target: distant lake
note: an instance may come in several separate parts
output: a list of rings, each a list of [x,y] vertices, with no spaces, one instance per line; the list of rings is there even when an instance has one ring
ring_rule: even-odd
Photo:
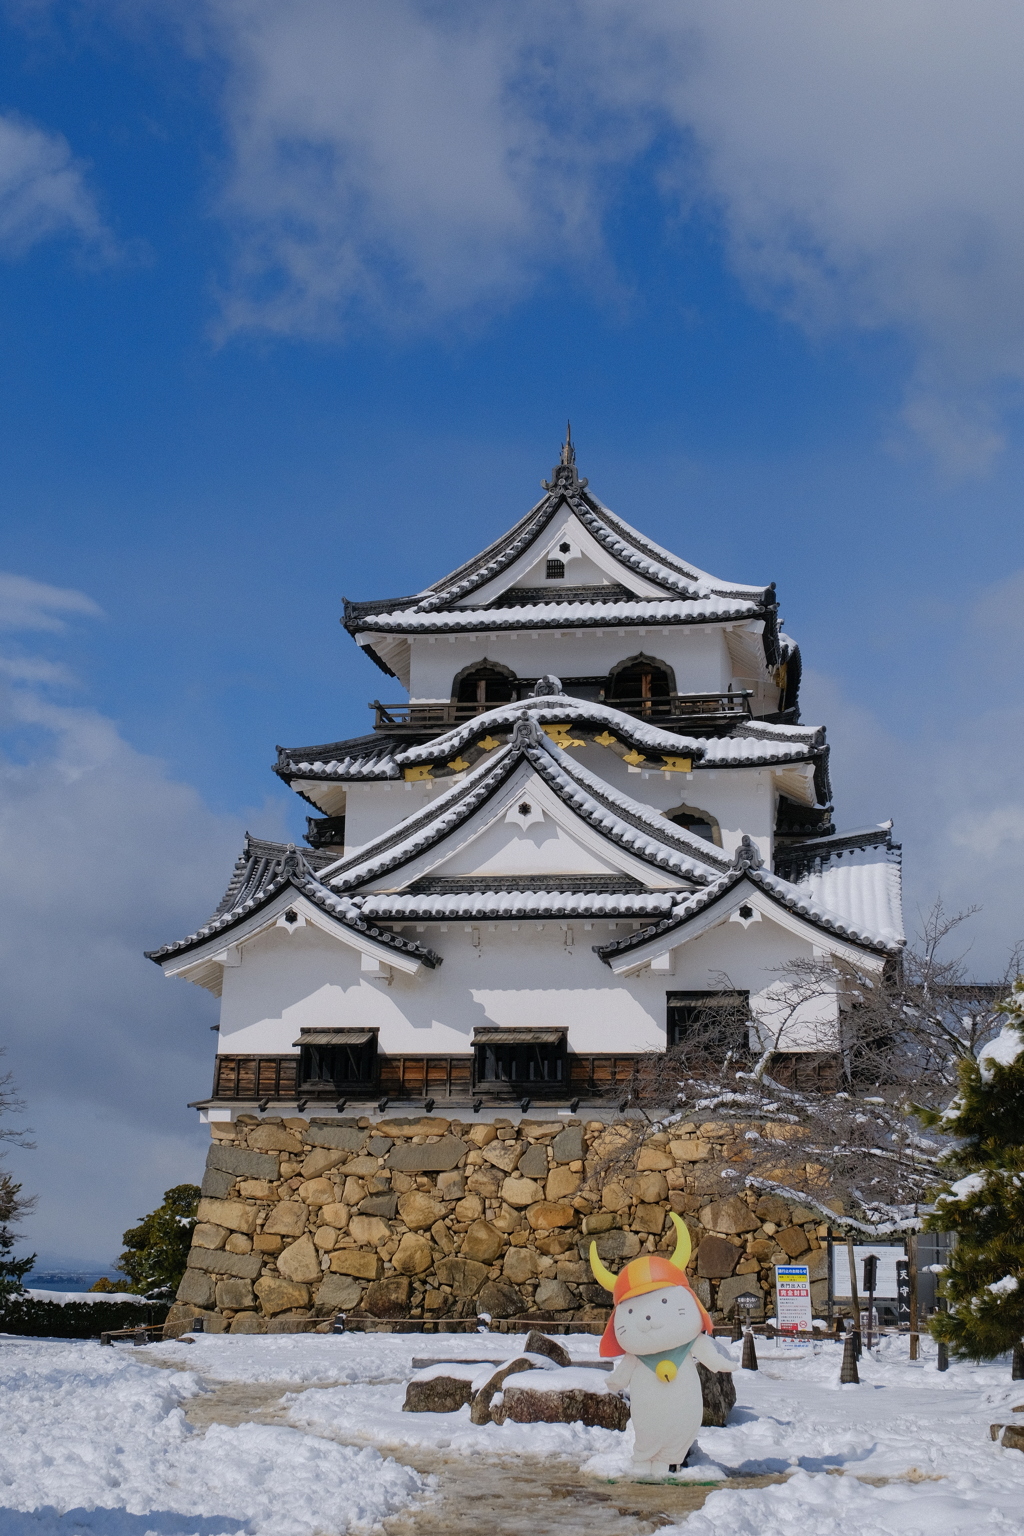
[[[98,1280],[106,1276],[119,1288],[126,1283],[113,1266],[101,1268],[77,1269],[70,1267],[65,1268],[43,1267],[33,1271],[26,1277],[23,1283],[27,1289],[60,1292],[76,1292],[89,1291]]]

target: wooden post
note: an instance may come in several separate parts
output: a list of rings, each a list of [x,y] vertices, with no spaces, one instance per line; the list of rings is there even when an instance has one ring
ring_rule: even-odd
[[[860,1307],[857,1283],[856,1266],[853,1237],[848,1232],[846,1241],[847,1245],[854,1327],[854,1332],[859,1343],[860,1334]]]
[[[907,1245],[909,1264],[910,1302],[910,1348],[909,1357],[912,1362],[919,1358],[919,1340],[917,1255],[917,1234],[908,1234]]]

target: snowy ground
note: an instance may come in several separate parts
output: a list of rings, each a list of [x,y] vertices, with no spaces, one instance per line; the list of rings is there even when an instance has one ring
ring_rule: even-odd
[[[242,1336],[147,1347],[146,1356],[173,1369],[145,1366],[130,1349],[0,1338],[0,1536],[260,1536],[335,1536],[363,1530],[431,1492],[431,1480],[400,1463],[418,1451],[444,1452],[451,1466],[471,1468],[473,1455],[551,1457],[556,1477],[572,1466],[599,1486],[628,1477],[631,1435],[576,1426],[471,1426],[466,1408],[456,1415],[402,1414],[401,1405],[414,1356],[501,1357],[510,1341],[499,1336],[457,1335]],[[801,1356],[762,1355],[759,1373],[737,1372],[738,1406],[727,1429],[700,1431],[700,1459],[690,1475],[707,1481],[733,1473],[785,1473],[786,1483],[755,1490],[722,1488],[675,1532],[698,1536],[790,1536],[796,1527],[819,1536],[993,1536],[1024,1532],[1024,1454],[993,1445],[987,1428],[1024,1400],[1024,1383],[1010,1383],[1008,1363],[936,1372],[934,1358],[910,1365],[904,1340],[885,1343],[880,1358],[862,1361],[860,1387],[838,1387],[839,1349],[828,1342]],[[281,1389],[290,1427],[253,1424],[194,1430],[181,1411],[189,1399],[224,1382]],[[596,1338],[567,1340],[578,1359],[596,1355]]]

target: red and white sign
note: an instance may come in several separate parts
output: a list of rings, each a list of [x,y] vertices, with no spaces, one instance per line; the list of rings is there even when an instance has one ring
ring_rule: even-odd
[[[776,1312],[777,1326],[784,1336],[782,1342],[784,1347],[805,1347],[807,1341],[795,1337],[801,1330],[810,1332],[812,1328],[812,1316],[809,1271],[808,1265],[779,1265],[775,1267],[776,1287]],[[784,1338],[786,1334],[794,1335],[789,1339]]]

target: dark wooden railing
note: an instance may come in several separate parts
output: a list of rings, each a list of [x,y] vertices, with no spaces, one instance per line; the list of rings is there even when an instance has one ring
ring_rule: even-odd
[[[517,1101],[525,1092],[536,1098],[597,1098],[623,1091],[633,1079],[640,1059],[636,1054],[595,1053],[578,1055],[568,1054],[568,1082],[563,1084],[508,1084],[499,1090],[474,1084],[473,1055],[395,1055],[378,1057],[375,1080],[364,1084],[302,1084],[299,1080],[299,1055],[257,1056],[217,1056],[212,1097],[217,1102],[244,1100],[254,1102],[264,1099],[329,1103],[341,1097],[369,1100],[385,1096],[394,1101],[434,1098],[438,1103],[450,1100],[465,1102],[478,1094],[488,1103]]]
[[[705,720],[750,718],[750,691],[706,694],[672,694],[659,698],[630,697],[601,700],[609,706],[633,717],[667,725]],[[375,712],[374,730],[385,732],[406,731],[424,732],[437,731],[468,721],[487,711],[500,707],[494,703],[420,703],[385,705],[375,699],[370,706]]]

